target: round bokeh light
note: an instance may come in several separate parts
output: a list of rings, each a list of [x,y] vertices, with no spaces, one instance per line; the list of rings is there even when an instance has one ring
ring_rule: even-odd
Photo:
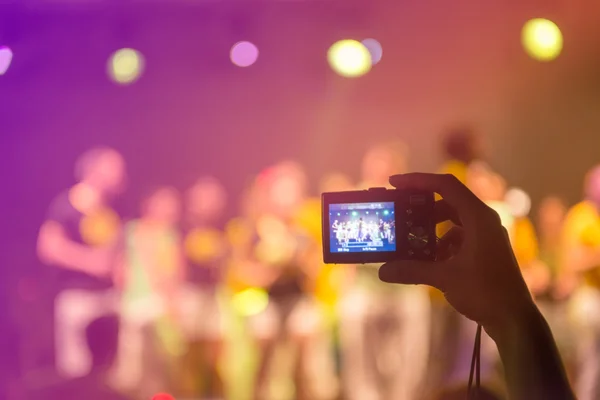
[[[371,64],[376,65],[381,60],[383,53],[382,47],[380,43],[375,39],[370,38],[362,40],[362,43],[366,48],[369,52],[371,56]]]
[[[0,75],[4,75],[7,71],[10,66],[11,62],[12,62],[13,54],[12,50],[9,47],[5,46],[0,46]]]
[[[522,30],[522,45],[529,56],[539,61],[549,61],[553,60],[559,56],[563,47],[563,36],[558,26],[553,22],[547,19],[538,18],[527,21]]]
[[[143,71],[145,62],[142,54],[135,50],[130,48],[125,48],[117,51],[110,57],[108,64],[108,72],[111,78],[116,82],[120,84],[129,84],[135,82],[140,76]]]
[[[340,40],[332,45],[329,50],[327,55],[328,61],[332,69],[339,75],[350,78],[360,77],[370,71],[372,64],[371,55],[368,49],[361,43],[355,40]]]
[[[240,67],[248,67],[252,65],[257,61],[259,53],[258,49],[253,43],[246,41],[242,41],[235,44],[231,49],[230,54],[230,58],[232,63]]]

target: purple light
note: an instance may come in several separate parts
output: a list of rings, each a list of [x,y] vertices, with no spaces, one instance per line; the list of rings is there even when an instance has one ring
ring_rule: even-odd
[[[259,53],[258,48],[253,44],[246,41],[242,41],[235,44],[232,48],[230,52],[230,56],[232,63],[240,67],[246,67],[250,66],[255,63],[258,57]]]
[[[375,39],[369,38],[370,39],[365,39],[361,42],[367,49],[371,55],[372,65],[376,64],[381,60],[383,52],[381,44]]]
[[[0,46],[0,75],[4,75],[8,69],[11,63],[13,57],[13,53],[9,47],[4,46]]]

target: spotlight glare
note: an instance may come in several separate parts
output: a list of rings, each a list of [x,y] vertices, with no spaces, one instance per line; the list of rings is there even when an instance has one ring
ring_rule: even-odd
[[[371,56],[368,49],[361,43],[355,40],[342,40],[333,44],[330,48],[327,55],[328,61],[332,69],[341,76],[352,78],[361,76],[367,73],[371,68],[372,63]]]
[[[140,76],[144,68],[144,58],[142,54],[135,50],[130,48],[126,48],[116,51],[110,58],[108,64],[108,74],[114,81],[120,84],[129,84],[135,82]]]
[[[257,61],[259,53],[258,49],[253,43],[246,41],[242,41],[235,44],[231,49],[230,54],[230,58],[232,63],[240,67],[248,67],[252,65]]]
[[[12,50],[8,47],[4,46],[0,46],[0,75],[4,75],[7,71],[10,66],[11,62],[12,62],[13,54]]]
[[[531,199],[529,195],[523,190],[519,188],[510,188],[506,193],[505,197],[505,201],[511,211],[512,215],[516,218],[521,218],[526,217],[529,213],[531,209]]]
[[[563,36],[558,26],[553,22],[547,19],[540,18],[536,18],[528,21],[523,27],[521,37],[523,47],[529,56],[539,61],[549,61],[553,60],[560,55],[563,47]]]
[[[369,52],[371,57],[371,65],[375,65],[381,60],[383,52],[381,44],[375,39],[369,38],[363,40],[362,43],[366,48]]]

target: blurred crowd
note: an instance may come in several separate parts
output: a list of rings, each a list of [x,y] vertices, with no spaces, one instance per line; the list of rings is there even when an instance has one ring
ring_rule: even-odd
[[[19,319],[19,346],[12,398],[151,399],[156,393],[169,393],[176,398],[262,400],[310,399],[405,400],[439,398],[441,389],[461,386],[468,377],[476,325],[451,310],[440,292],[420,286],[394,286],[379,282],[376,265],[326,265],[322,263],[320,197],[309,192],[309,181],[301,164],[287,160],[268,167],[248,183],[240,202],[232,202],[221,181],[205,175],[184,191],[164,185],[151,189],[140,200],[138,217],[126,221],[110,206],[118,196],[126,196],[126,160],[113,148],[95,148],[82,155],[75,166],[76,182],[53,199],[39,232],[37,251],[51,295],[32,306],[44,312],[50,322],[48,332],[31,314]],[[531,203],[525,191],[509,187],[505,179],[488,164],[477,133],[465,128],[446,133],[441,146],[445,161],[438,172],[453,174],[501,215],[528,286],[551,326],[580,399],[599,399],[600,306],[600,168],[592,169],[585,181],[585,198],[569,210],[560,197],[549,196],[540,203],[536,218],[530,216]],[[324,174],[318,185],[319,193],[387,186],[389,175],[408,172],[409,150],[402,142],[392,141],[369,148],[363,159],[358,180],[336,171]],[[482,375],[487,386],[500,395],[503,391],[497,351],[491,339],[482,339]],[[45,357],[52,360],[53,372],[39,373],[35,364]],[[225,221],[225,210],[239,203],[238,217]],[[440,236],[448,228],[442,224],[438,227]]]

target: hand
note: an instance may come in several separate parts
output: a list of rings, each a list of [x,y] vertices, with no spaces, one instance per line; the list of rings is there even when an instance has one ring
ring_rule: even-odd
[[[90,250],[88,262],[82,262],[82,265],[85,265],[85,272],[101,278],[111,278],[113,266],[115,259],[115,255],[113,249],[106,248],[102,247],[103,248],[95,248]]]
[[[511,321],[520,311],[530,311],[534,304],[511,248],[507,231],[501,224],[499,215],[481,201],[452,175],[418,174],[420,173],[391,176],[390,183],[398,189],[414,189],[437,192],[443,199],[436,202],[435,211],[436,223],[451,219],[456,225],[440,240],[437,251],[438,260],[434,262],[400,260],[384,264],[379,271],[379,278],[385,282],[407,284],[423,284],[432,286],[442,291],[450,304],[460,313],[484,326],[490,335],[495,326],[500,326]]]

